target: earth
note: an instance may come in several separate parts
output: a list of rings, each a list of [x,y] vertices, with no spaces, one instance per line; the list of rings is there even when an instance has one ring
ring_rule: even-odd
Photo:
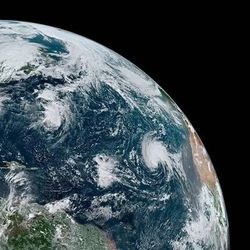
[[[187,118],[165,91],[146,74],[126,59],[105,47],[83,37],[60,29],[37,24],[14,21],[0,21],[0,249],[23,249],[27,250],[42,249],[104,249],[109,250],[126,249],[229,249],[229,232],[227,216],[219,182],[210,159],[200,139]]]

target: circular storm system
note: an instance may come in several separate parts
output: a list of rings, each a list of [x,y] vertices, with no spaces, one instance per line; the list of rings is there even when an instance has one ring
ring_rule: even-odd
[[[37,24],[14,21],[0,21],[0,249],[24,249],[28,250],[41,249],[125,249],[216,249],[220,250],[229,248],[228,231],[228,222],[220,185],[210,159],[200,139],[187,118],[163,89],[146,74],[126,59],[105,47],[81,36],[60,29]]]

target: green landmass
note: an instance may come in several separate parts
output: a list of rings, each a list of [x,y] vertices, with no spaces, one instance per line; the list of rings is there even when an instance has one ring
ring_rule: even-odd
[[[0,249],[5,250],[35,250],[33,249],[43,250],[106,250],[110,249],[108,244],[109,244],[105,233],[95,226],[91,225],[83,225],[76,222],[67,214],[61,211],[53,214],[51,213],[44,207],[36,204],[31,204],[21,205],[17,208],[13,208],[9,211],[4,201],[2,199],[2,206],[0,202]]]
[[[160,87],[158,87],[159,90],[161,94],[160,99],[165,102],[169,102],[170,100],[170,98],[166,92]]]
[[[29,63],[26,64],[28,65],[26,65],[19,69],[22,70],[27,76],[29,74],[37,68],[38,67]]]

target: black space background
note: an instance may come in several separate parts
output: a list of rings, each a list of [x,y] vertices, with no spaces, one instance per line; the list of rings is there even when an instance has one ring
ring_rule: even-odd
[[[56,7],[52,12],[48,7],[41,9],[38,3],[33,3],[35,10],[26,9],[25,13],[17,7],[15,13],[6,9],[0,10],[0,19],[20,20],[40,23],[58,27],[83,35],[112,49],[134,63],[162,86],[175,101],[187,116],[200,136],[207,149],[216,169],[223,191],[230,224],[231,249],[246,249],[244,245],[245,239],[242,232],[244,221],[243,216],[247,209],[247,205],[242,204],[242,193],[243,185],[241,184],[242,170],[247,167],[246,163],[240,163],[239,158],[240,146],[237,138],[243,136],[243,129],[239,123],[240,116],[241,86],[236,69],[239,42],[235,15],[223,7],[208,8],[203,6],[191,6],[173,10],[163,6],[151,5],[146,10],[127,4],[114,4],[114,10],[107,11],[97,4],[91,8],[78,5],[66,6],[65,10],[60,10]]]

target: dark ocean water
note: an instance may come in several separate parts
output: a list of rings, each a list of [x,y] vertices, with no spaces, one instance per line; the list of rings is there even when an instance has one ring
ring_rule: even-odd
[[[32,184],[31,191],[36,203],[43,204],[69,197],[73,203],[72,210],[68,211],[80,223],[92,223],[111,233],[114,240],[121,249],[168,249],[172,240],[177,240],[185,233],[180,233],[186,222],[188,210],[192,205],[195,214],[196,204],[196,196],[199,190],[199,183],[193,161],[186,128],[175,123],[167,112],[162,116],[156,114],[150,117],[145,115],[138,109],[131,109],[130,105],[115,91],[103,82],[99,88],[91,87],[84,96],[81,91],[60,94],[60,100],[68,104],[71,114],[70,120],[65,119],[57,130],[48,130],[42,126],[34,126],[42,117],[44,108],[35,90],[41,90],[51,86],[63,86],[65,82],[61,79],[45,78],[38,76],[19,82],[15,81],[0,85],[1,96],[6,93],[11,98],[3,102],[5,112],[0,115],[0,163],[14,161],[19,162],[26,166],[28,175]],[[146,166],[142,156],[141,145],[144,136],[149,133],[162,141],[172,154],[182,152],[182,163],[185,172],[188,177],[188,182],[184,181],[175,170],[171,174],[169,169],[161,165],[153,172]],[[106,188],[99,187],[96,182],[96,164],[93,159],[97,154],[103,154],[115,158],[119,163],[117,167],[120,181]],[[104,219],[99,217],[90,219],[87,215],[94,198],[106,196],[110,197],[98,205],[103,206],[109,206],[112,212],[119,215],[109,219]],[[54,40],[51,48],[43,38],[39,36],[30,41],[44,44],[50,52],[67,53],[66,49],[58,42]],[[8,193],[8,186],[5,182],[4,176],[8,170],[0,170],[0,195],[6,197]],[[149,98],[131,93],[136,101],[145,106]],[[169,194],[168,202],[159,200],[163,194]],[[129,158],[132,149],[136,152],[137,160]],[[118,196],[111,195],[118,193],[126,198],[120,201]],[[118,129],[115,136],[109,132]],[[162,134],[162,123],[166,131]],[[168,182],[168,175],[174,175]],[[28,169],[36,167],[36,172]],[[136,182],[131,181],[131,175]],[[68,159],[75,159],[73,163]]]

